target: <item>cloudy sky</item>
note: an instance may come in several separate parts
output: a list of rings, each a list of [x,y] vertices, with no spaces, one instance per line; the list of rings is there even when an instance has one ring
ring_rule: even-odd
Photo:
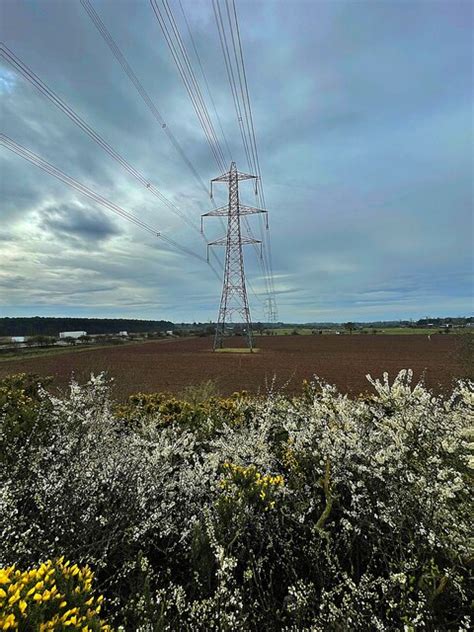
[[[392,319],[473,313],[473,97],[472,49],[473,5],[470,0],[236,0],[270,222],[273,268],[279,319],[293,322]],[[0,316],[40,315],[154,318],[187,321],[216,319],[221,283],[205,263],[169,248],[167,244],[86,198],[7,149],[0,146]],[[187,216],[195,220],[212,207],[209,198],[146,106],[111,53],[78,0],[3,0],[0,4],[0,40]],[[204,241],[0,58],[0,131],[187,248],[205,257]],[[90,0],[203,181],[220,174],[148,0]],[[241,171],[247,168],[210,0],[182,0],[231,154]],[[246,271],[251,284],[249,294],[254,320],[262,319],[265,284],[255,251],[246,246]],[[191,56],[193,51],[178,0],[169,1]],[[208,219],[209,238],[218,238],[223,228],[216,219]],[[242,184],[242,200],[254,204],[251,186]],[[225,190],[222,186],[215,201],[225,203]],[[258,218],[250,219],[257,237],[260,229]],[[191,57],[198,77],[204,86],[195,57]]]

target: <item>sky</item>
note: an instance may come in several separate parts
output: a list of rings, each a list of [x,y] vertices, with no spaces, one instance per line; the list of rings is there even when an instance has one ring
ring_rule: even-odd
[[[273,277],[279,320],[288,322],[363,321],[465,315],[473,313],[473,65],[472,46],[473,4],[468,0],[236,0],[262,175],[269,217]],[[204,261],[180,252],[76,191],[0,145],[0,316],[64,316],[166,319],[178,322],[209,321],[217,318],[222,281]],[[4,0],[0,4],[0,40],[185,215],[198,225],[201,215],[212,208],[211,200],[141,99],[78,0]],[[0,131],[205,260],[205,241],[0,58]],[[90,0],[203,182],[221,175],[148,0]],[[221,141],[241,171],[248,171],[215,21],[211,0],[181,0],[219,118],[217,122],[186,28],[179,0],[169,0]],[[264,320],[265,278],[255,249],[245,245],[245,264],[252,319]],[[223,225],[214,217],[204,220],[209,240],[223,236]],[[241,182],[240,195],[245,204],[255,204],[251,184]],[[226,203],[226,187],[220,184],[215,201]],[[257,217],[249,218],[257,238],[261,228]]]

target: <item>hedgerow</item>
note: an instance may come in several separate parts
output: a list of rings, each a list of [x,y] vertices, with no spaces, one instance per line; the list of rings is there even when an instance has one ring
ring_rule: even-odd
[[[106,376],[93,377],[84,387],[72,382],[67,397],[55,397],[38,386],[26,431],[12,432],[12,398],[0,410],[0,440],[4,437],[0,471],[0,565],[27,569],[62,557],[94,571],[98,589],[105,597],[102,616],[117,630],[266,630],[270,631],[467,630],[471,628],[469,581],[472,477],[471,436],[474,413],[474,384],[460,381],[448,397],[434,396],[422,384],[412,385],[410,371],[401,371],[394,381],[370,379],[374,393],[354,400],[319,380],[305,385],[303,395],[290,398],[276,392],[257,399],[245,395],[190,403],[168,396],[137,396],[118,408],[111,400]]]

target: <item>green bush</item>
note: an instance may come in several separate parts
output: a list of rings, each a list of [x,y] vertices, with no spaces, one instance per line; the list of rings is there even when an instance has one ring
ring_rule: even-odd
[[[7,446],[18,441],[22,445],[34,432],[37,437],[41,432],[43,424],[38,424],[38,415],[40,407],[44,403],[48,404],[42,388],[51,382],[51,378],[40,378],[36,375],[22,373],[5,377],[0,380],[0,414],[3,418],[2,429],[0,436],[0,461],[5,455]]]

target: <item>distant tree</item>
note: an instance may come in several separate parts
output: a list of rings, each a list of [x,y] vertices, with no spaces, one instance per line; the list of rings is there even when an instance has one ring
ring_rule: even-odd
[[[348,322],[344,324],[344,328],[349,331],[350,335],[355,329],[355,324],[352,322]]]

